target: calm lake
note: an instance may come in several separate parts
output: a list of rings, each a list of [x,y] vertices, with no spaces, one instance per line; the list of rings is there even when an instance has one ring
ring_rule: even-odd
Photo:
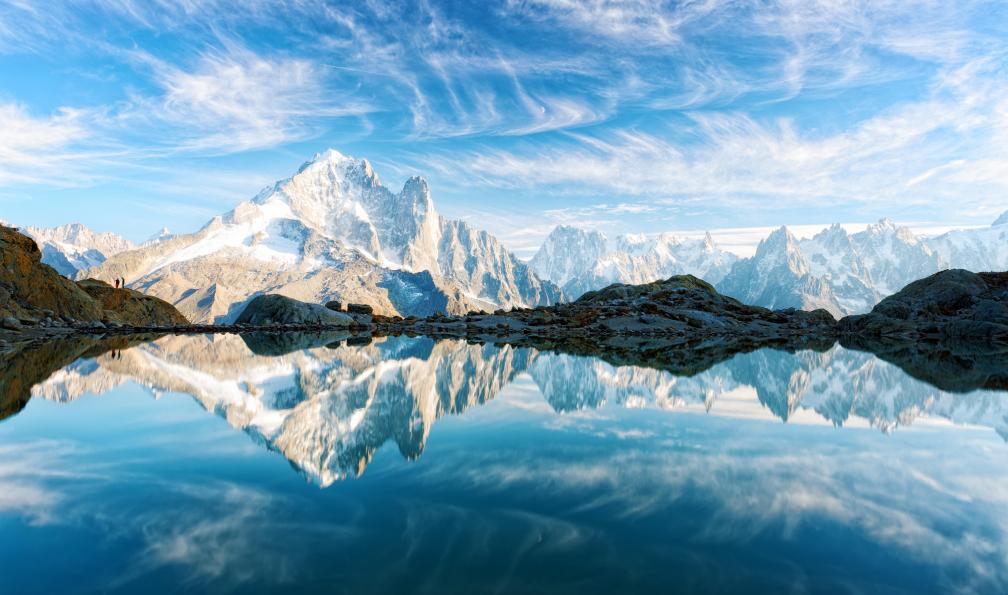
[[[5,363],[31,386],[31,399],[0,421],[0,591],[7,593],[131,592],[564,593],[674,592],[849,593],[1003,593],[1008,587],[1008,393],[993,391],[947,393],[870,354],[836,346],[824,352],[764,350],[738,354],[688,377],[646,367],[616,366],[598,358],[421,337],[389,337],[366,343],[338,338],[217,335],[162,338],[112,349],[100,344],[63,358],[47,353]]]

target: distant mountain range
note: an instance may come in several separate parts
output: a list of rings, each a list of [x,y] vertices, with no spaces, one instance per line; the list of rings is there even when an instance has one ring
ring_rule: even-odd
[[[166,229],[139,246],[112,233],[96,233],[79,224],[24,230],[38,241],[45,262],[70,277],[127,278],[130,286],[168,301],[194,322],[230,322],[253,296],[269,292],[317,303],[332,299],[371,304],[378,313],[423,316],[437,312],[460,314],[468,311],[552,304],[616,282],[637,284],[688,272],[715,285],[720,292],[748,303],[773,308],[825,308],[836,316],[867,312],[876,302],[912,281],[949,267],[979,271],[1008,269],[1008,211],[989,228],[955,231],[926,239],[885,219],[855,234],[835,225],[810,238],[798,239],[784,226],[761,241],[753,257],[741,258],[717,246],[712,237],[685,240],[672,234],[619,236],[610,242],[601,232],[567,226],[556,227],[527,264],[513,255],[492,235],[438,214],[425,180],[411,177],[397,194],[383,186],[369,162],[330,150],[305,163],[293,176],[263,190],[256,197],[215,218],[196,233],[173,235]]]
[[[911,230],[884,219],[860,232],[849,234],[838,223],[809,238],[799,239],[786,227],[779,228],[759,243],[754,256],[741,259],[717,247],[709,234],[702,240],[684,240],[665,233],[651,240],[636,236],[620,236],[611,244],[600,232],[565,226],[555,228],[529,263],[539,276],[559,284],[569,299],[613,283],[642,283],[676,274],[689,273],[705,279],[721,292],[746,303],[773,308],[825,309],[837,316],[867,312],[882,299],[911,282],[950,267],[978,271],[1008,270],[1008,211],[989,228],[952,231],[933,238],[917,237]]]

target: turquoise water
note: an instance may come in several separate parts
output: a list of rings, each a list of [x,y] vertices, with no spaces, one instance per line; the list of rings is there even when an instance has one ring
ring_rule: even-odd
[[[739,355],[688,378],[642,367],[615,367],[599,359],[425,338],[391,338],[364,345],[317,341],[288,353],[232,336],[169,338],[77,360],[35,386],[24,410],[0,422],[0,559],[4,559],[2,592],[218,592],[477,593],[748,592],[845,593],[1005,592],[1008,581],[1008,394],[995,392],[945,393],[870,355],[837,347],[823,353],[766,350]]]

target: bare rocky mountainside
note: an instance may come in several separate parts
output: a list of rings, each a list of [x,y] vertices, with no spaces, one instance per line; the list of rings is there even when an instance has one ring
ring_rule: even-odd
[[[462,313],[472,309],[520,307],[556,303],[563,295],[553,283],[541,281],[527,265],[508,252],[496,238],[461,221],[443,218],[435,209],[430,191],[423,178],[412,177],[397,194],[384,187],[368,162],[329,151],[304,164],[295,175],[263,190],[258,196],[215,218],[196,233],[177,235],[149,245],[117,253],[99,265],[77,275],[106,279],[125,277],[130,285],[168,301],[195,322],[231,322],[253,296],[270,292],[317,304],[332,300],[370,304],[378,313],[422,316],[437,312]]]
[[[63,327],[101,323],[140,325],[165,325],[186,324],[187,320],[171,305],[159,299],[128,289],[117,289],[103,282],[92,279],[74,282],[41,261],[42,253],[34,240],[12,228],[0,226],[0,315],[6,327],[19,327],[23,325]]]

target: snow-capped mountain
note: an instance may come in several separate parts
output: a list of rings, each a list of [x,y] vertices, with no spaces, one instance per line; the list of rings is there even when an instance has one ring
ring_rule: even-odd
[[[785,227],[781,227],[760,242],[753,257],[736,262],[729,273],[717,286],[719,291],[744,302],[776,309],[795,308],[808,310],[822,308],[834,313],[842,311],[842,307],[827,282],[822,278],[814,275],[812,265],[803,253],[798,239]],[[831,260],[818,259],[817,269],[843,268],[843,263],[835,263]],[[834,236],[820,234],[815,246],[827,246],[838,241]]]
[[[717,248],[709,234],[703,239],[683,239],[670,234],[662,234],[656,237],[640,235],[621,235],[610,243],[602,233],[569,226],[557,226],[549,235],[529,263],[538,276],[558,284],[568,298],[575,299],[587,291],[601,288],[612,283],[644,283],[678,274],[692,274],[708,280],[719,281],[738,257]]]
[[[258,293],[269,292],[318,303],[333,299],[371,304],[379,313],[424,315],[437,312],[463,313],[471,309],[490,309],[555,303],[563,296],[552,283],[541,281],[526,264],[514,257],[496,238],[463,222],[446,219],[436,212],[428,185],[421,177],[410,178],[398,194],[383,186],[367,160],[351,158],[331,150],[304,164],[295,175],[261,191],[256,197],[213,219],[198,232],[173,236],[118,255],[80,275],[101,278],[125,277],[130,285],[172,303],[193,321],[217,321],[233,319],[246,301]]]
[[[143,245],[150,245],[166,241],[175,237],[175,234],[171,233],[167,227],[164,227],[156,233],[151,236],[145,241],[144,241]]]
[[[982,228],[952,231],[928,240],[927,244],[940,258],[947,268],[965,268],[975,272],[1008,270],[1008,211],[1006,211],[988,228]]]
[[[80,223],[74,223],[51,228],[27,227],[22,230],[34,239],[42,252],[42,262],[51,266],[61,274],[72,278],[78,271],[100,265],[111,256],[135,247],[134,243],[112,232],[95,232]]]

